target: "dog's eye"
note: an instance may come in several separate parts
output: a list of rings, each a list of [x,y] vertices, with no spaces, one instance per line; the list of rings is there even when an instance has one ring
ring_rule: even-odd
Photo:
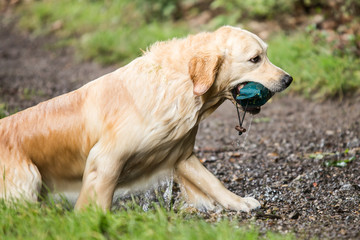
[[[258,63],[261,59],[261,58],[259,55],[255,57],[250,59],[249,61],[253,63]]]

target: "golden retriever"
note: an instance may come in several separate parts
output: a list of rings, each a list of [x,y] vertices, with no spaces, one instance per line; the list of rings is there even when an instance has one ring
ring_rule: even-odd
[[[74,208],[80,209],[92,202],[106,210],[110,208],[115,189],[122,188],[133,190],[143,185],[150,185],[156,177],[167,172],[173,172],[181,187],[181,191],[186,200],[196,207],[210,209],[218,205],[230,210],[249,211],[260,206],[259,202],[251,197],[243,198],[227,190],[220,181],[203,166],[193,152],[194,143],[199,123],[227,99],[234,101],[231,91],[235,88],[240,89],[243,83],[251,81],[259,82],[273,92],[283,91],[293,80],[286,72],[270,63],[266,55],[267,45],[257,36],[247,31],[237,28],[225,26],[214,32],[207,32],[189,36],[185,38],[155,43],[150,49],[127,65],[117,70],[88,83],[79,89],[52,99],[0,120],[0,197],[6,199],[23,199],[36,202],[44,186],[53,191],[61,191],[67,187],[76,187],[80,181],[81,191]]]

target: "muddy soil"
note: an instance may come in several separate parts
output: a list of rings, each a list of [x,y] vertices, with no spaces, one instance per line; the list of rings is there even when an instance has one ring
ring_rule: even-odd
[[[284,232],[293,232],[299,237],[306,239],[313,237],[332,239],[360,239],[360,96],[353,96],[338,100],[328,100],[321,103],[307,100],[297,96],[287,94],[274,97],[272,101],[263,107],[261,113],[255,116],[247,115],[245,125],[248,131],[240,137],[234,128],[237,123],[236,109],[230,102],[225,103],[210,117],[201,124],[197,139],[195,151],[206,167],[212,172],[232,191],[242,196],[253,196],[262,202],[262,208],[249,214],[226,211],[214,213],[199,213],[210,221],[215,221],[220,217],[237,217],[245,225],[252,223],[260,228],[262,232],[269,230]],[[13,24],[5,24],[0,18],[0,103],[5,103],[9,112],[17,111],[31,106],[39,102],[72,90],[95,78],[113,70],[115,67],[102,67],[94,63],[78,63],[72,49],[53,49],[54,40],[48,37],[34,38],[15,29]]]

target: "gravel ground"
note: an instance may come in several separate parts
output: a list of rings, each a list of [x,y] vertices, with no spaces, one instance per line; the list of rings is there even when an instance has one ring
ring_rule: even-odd
[[[212,172],[232,191],[242,196],[253,196],[262,202],[262,208],[249,214],[226,211],[210,213],[199,213],[210,221],[215,220],[220,217],[238,217],[244,225],[250,223],[255,224],[264,232],[268,230],[283,232],[294,232],[297,237],[307,239],[311,237],[322,239],[360,239],[360,95],[345,98],[341,101],[329,100],[319,103],[288,94],[275,96],[271,102],[262,108],[261,113],[255,116],[247,115],[244,122],[248,132],[239,137],[234,127],[237,123],[236,108],[229,102],[225,103],[210,117],[201,124],[196,144],[196,152],[206,167]],[[93,63],[77,63],[71,49],[51,49],[52,38],[34,38],[14,30],[13,24],[6,24],[0,18],[0,103],[6,103],[9,111],[20,110],[55,96],[74,89],[89,81],[114,69],[115,67],[105,68]]]
[[[207,168],[211,170],[231,190],[240,195],[253,196],[262,202],[262,209],[251,214],[241,214],[241,219],[253,221],[264,231],[270,229],[282,232],[292,231],[306,239],[315,236],[332,239],[360,239],[360,157],[359,138],[360,134],[359,107],[355,103],[349,103],[351,99],[339,102],[314,103],[294,96],[282,96],[263,108],[261,113],[253,118],[248,117],[248,135],[238,137],[233,128],[236,124],[236,114],[231,104],[226,104],[201,126],[197,144],[197,151]]]

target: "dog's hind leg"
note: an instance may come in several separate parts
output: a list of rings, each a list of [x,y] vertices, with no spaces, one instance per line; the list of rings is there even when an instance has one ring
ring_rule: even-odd
[[[42,179],[37,167],[31,162],[31,160],[17,154],[16,158],[8,158],[4,158],[5,155],[1,156],[0,161],[0,197],[8,201],[14,200],[36,202],[39,196],[42,184]],[[14,161],[9,164],[9,159]]]
[[[205,195],[209,198],[214,200],[225,208],[239,211],[243,211],[248,212],[253,209],[260,207],[260,203],[252,197],[242,198],[226,189],[221,182],[202,165],[194,154],[187,159],[178,163],[176,170],[177,174],[187,180],[183,183],[189,182],[202,192],[199,196],[201,197]]]

